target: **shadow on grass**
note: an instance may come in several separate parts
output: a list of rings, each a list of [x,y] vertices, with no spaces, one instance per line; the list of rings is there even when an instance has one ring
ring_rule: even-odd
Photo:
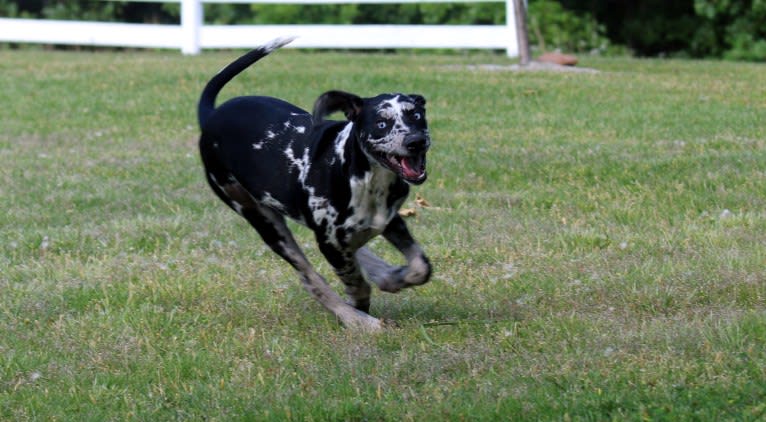
[[[529,313],[525,306],[504,300],[498,302],[476,301],[472,303],[461,300],[451,300],[440,297],[385,295],[379,295],[373,298],[372,312],[374,316],[393,321],[400,325],[420,324],[426,326],[473,324],[490,324],[499,322],[518,321],[526,319]]]

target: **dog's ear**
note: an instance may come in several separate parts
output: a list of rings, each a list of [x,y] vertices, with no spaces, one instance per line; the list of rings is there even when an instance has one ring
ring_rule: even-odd
[[[325,116],[329,115],[337,111],[342,111],[348,120],[353,120],[361,113],[363,105],[363,100],[359,97],[353,94],[341,91],[332,90],[322,94],[315,102],[312,115],[314,125],[321,123]]]
[[[417,106],[421,106],[421,107],[425,106],[426,102],[426,100],[422,95],[418,94],[409,94],[408,96],[413,100]]]

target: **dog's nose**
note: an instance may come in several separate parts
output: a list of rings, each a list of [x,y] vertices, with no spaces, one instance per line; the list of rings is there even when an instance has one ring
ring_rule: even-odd
[[[423,134],[412,134],[407,136],[406,136],[403,142],[403,146],[409,151],[414,152],[423,151],[429,148],[430,144],[429,138]]]

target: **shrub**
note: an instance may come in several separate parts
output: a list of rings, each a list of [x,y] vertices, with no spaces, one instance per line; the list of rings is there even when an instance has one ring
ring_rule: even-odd
[[[556,49],[571,52],[605,52],[609,46],[609,41],[605,36],[605,27],[597,22],[593,16],[586,12],[578,13],[564,9],[559,2],[551,0],[531,0],[528,5],[528,22],[530,43],[535,44],[542,51]]]
[[[738,1],[694,0],[694,10],[705,22],[705,37],[710,40],[712,53],[728,59],[758,61],[766,61],[766,0],[744,0]]]

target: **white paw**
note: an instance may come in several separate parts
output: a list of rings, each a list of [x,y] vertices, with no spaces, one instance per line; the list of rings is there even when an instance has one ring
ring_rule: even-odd
[[[358,312],[355,318],[342,322],[347,328],[355,330],[359,330],[365,332],[379,332],[383,330],[384,326],[383,322],[380,320],[362,312]]]

